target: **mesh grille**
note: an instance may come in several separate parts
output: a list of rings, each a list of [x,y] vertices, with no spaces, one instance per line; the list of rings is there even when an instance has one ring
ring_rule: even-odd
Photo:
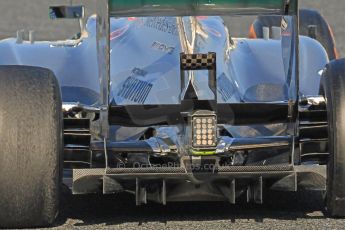
[[[73,170],[73,180],[75,181],[83,177],[92,176],[103,176],[109,174],[133,174],[134,177],[136,173],[137,174],[180,174],[186,172],[185,168],[181,167],[154,167],[150,168],[108,168],[105,172],[105,169],[77,169]],[[271,172],[292,171],[294,166],[288,165],[273,165],[271,166],[230,166],[222,167],[224,166],[218,168],[217,172],[221,173],[242,172],[244,173],[247,172],[253,173],[258,172]]]
[[[111,168],[107,169],[107,173],[110,174],[132,174],[139,173],[137,174],[146,173],[163,173],[161,174],[168,173],[184,173],[185,171],[185,169],[181,167],[158,167],[154,168],[155,167],[151,168]]]
[[[96,175],[103,176],[105,173],[105,169],[74,169],[73,172],[73,181],[75,181],[83,177],[92,176],[98,176]]]
[[[293,166],[289,165],[272,165],[270,166],[232,166],[220,167],[218,168],[218,172],[265,172],[284,171],[289,171],[293,170]]]

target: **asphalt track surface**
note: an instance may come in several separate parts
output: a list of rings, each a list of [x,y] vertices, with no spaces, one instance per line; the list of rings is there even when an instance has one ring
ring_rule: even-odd
[[[130,195],[108,196],[89,195],[83,196],[73,196],[66,192],[62,196],[61,213],[53,229],[164,229],[239,229],[345,229],[345,220],[327,218],[323,211],[323,196],[318,192],[305,192],[301,191],[297,193],[266,193],[264,199],[265,205],[252,205],[243,203],[235,205],[224,203],[172,203],[165,206],[150,203],[146,206],[136,208],[134,200]],[[0,0],[0,39],[14,36],[17,29],[34,29],[39,39],[48,39],[54,37],[64,38],[75,31],[77,27],[76,23],[65,22],[64,26],[60,23],[49,21],[45,12],[50,4],[65,3],[70,1],[40,0]],[[345,0],[301,0],[301,7],[310,7],[319,9],[333,27],[338,49],[343,58],[345,54]],[[95,6],[92,0],[87,0],[87,6],[91,9]]]

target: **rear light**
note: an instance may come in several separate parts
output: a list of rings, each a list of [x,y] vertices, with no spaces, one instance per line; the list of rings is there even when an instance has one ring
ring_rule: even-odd
[[[192,148],[194,149],[203,150],[214,149],[217,145],[217,118],[215,113],[210,111],[198,111],[192,115],[191,118],[192,140]]]

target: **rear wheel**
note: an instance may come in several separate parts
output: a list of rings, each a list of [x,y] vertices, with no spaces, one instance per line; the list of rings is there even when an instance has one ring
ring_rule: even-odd
[[[330,26],[326,20],[318,11],[309,9],[300,9],[299,14],[299,31],[300,35],[308,36],[320,42],[325,49],[327,53],[330,60],[338,59],[338,53],[336,49],[334,36],[332,30]],[[263,38],[263,27],[269,27],[269,28],[281,26],[281,16],[259,16],[256,20],[251,27],[249,34],[249,38]]]
[[[61,100],[59,85],[52,72],[42,68],[18,66],[0,66],[0,211],[0,227],[7,228],[14,228],[47,226],[53,223],[58,213],[59,192],[62,170],[62,123]]]
[[[326,207],[327,211],[331,216],[338,217],[345,217],[345,150],[344,146],[345,136],[345,59],[340,59],[331,62],[327,65],[322,78],[322,86],[325,96],[327,104],[328,123],[329,149],[330,155],[327,167],[327,184]]]

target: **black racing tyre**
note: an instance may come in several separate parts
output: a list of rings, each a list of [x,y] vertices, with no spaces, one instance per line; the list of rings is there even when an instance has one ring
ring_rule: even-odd
[[[299,14],[299,30],[300,35],[308,36],[318,41],[322,44],[326,51],[330,60],[338,59],[338,53],[336,49],[335,41],[334,36],[332,30],[330,26],[326,20],[318,11],[310,9],[300,9]],[[259,16],[255,21],[251,27],[249,34],[249,38],[263,38],[263,27],[280,27],[281,21],[281,16]]]
[[[331,216],[336,217],[345,217],[345,150],[344,146],[345,136],[345,65],[345,59],[339,59],[331,62],[327,65],[322,78],[322,87],[325,94],[327,109],[328,123],[329,149],[330,155],[327,167],[327,181],[326,204],[327,213]]]
[[[60,89],[57,81],[53,73],[46,69],[36,67],[16,66],[0,66],[0,228],[31,228],[51,225],[57,217],[58,211],[62,169],[62,111]]]

